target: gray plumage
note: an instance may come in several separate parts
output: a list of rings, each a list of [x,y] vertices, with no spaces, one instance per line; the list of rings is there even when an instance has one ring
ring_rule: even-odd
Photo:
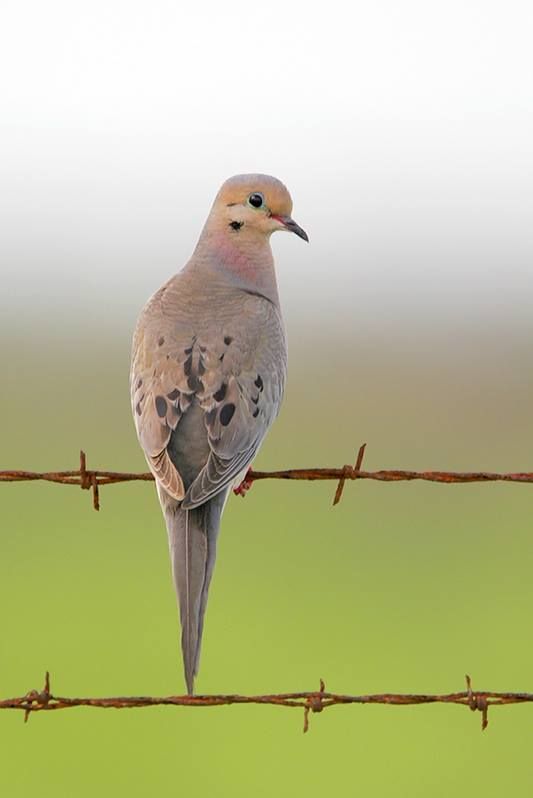
[[[243,479],[267,431],[279,411],[286,377],[286,346],[269,237],[276,228],[303,232],[290,217],[292,202],[284,186],[273,178],[250,174],[227,180],[218,195],[196,249],[189,263],[151,298],[140,315],[134,337],[131,376],[132,407],[138,436],[154,476],[167,527],[173,576],[180,608],[183,659],[187,689],[191,694],[198,665],[205,609],[215,558],[220,519],[229,491]],[[247,201],[254,191],[265,198],[264,208],[256,208]]]
[[[193,510],[182,509],[179,502],[166,495],[160,498],[167,526],[173,579],[179,603],[182,632],[181,638],[185,678],[188,692],[193,693],[194,678],[198,671],[203,624],[209,587],[216,557],[216,546],[220,525],[221,516],[227,494],[227,489]]]

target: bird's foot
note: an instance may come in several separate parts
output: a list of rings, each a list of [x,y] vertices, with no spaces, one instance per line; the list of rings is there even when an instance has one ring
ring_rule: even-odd
[[[252,469],[251,470],[251,466],[248,470],[246,475],[242,482],[235,488],[233,489],[233,493],[238,496],[245,497],[248,491],[253,485],[253,479],[249,478],[249,475]]]

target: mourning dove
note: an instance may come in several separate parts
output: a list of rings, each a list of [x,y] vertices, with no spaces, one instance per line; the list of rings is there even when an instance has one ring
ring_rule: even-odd
[[[131,374],[131,398],[136,431],[156,484],[167,528],[173,577],[180,609],[184,671],[188,694],[192,694],[198,668],[204,615],[214,563],[221,516],[230,490],[241,482],[280,408],[286,376],[287,351],[269,235],[278,230],[290,231],[307,241],[307,234],[291,219],[292,201],[287,188],[276,178],[259,174],[235,175],[221,185],[193,255],[184,268],[153,295],[140,314],[134,335]]]

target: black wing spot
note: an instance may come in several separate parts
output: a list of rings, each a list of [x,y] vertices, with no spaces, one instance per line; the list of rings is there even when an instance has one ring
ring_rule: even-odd
[[[221,386],[213,395],[213,398],[218,402],[222,402],[225,397],[227,389],[227,385],[223,382]]]
[[[160,336],[158,340],[158,345],[161,346],[164,344],[165,340],[163,336]]]
[[[167,402],[163,396],[156,396],[155,399],[155,403],[158,416],[162,418],[166,415],[167,409]]]
[[[189,356],[184,363],[183,368],[185,376],[189,376],[191,375],[192,367],[192,358],[193,357]]]
[[[140,416],[142,411],[141,407],[141,403],[139,401],[136,406],[136,413]]]
[[[143,383],[142,378],[139,378],[136,388],[139,390]]]
[[[232,403],[228,403],[221,408],[219,417],[220,421],[223,426],[227,426],[230,422],[235,412],[236,406]]]
[[[180,392],[179,391],[178,389],[174,389],[171,393],[167,394],[167,398],[171,400],[171,401],[175,401],[178,397]]]
[[[233,339],[231,336],[228,335],[224,337],[224,344],[228,346],[232,343]]]
[[[252,415],[253,415],[253,418],[257,418],[257,417],[259,414],[259,408],[257,407],[254,411]]]
[[[232,221],[229,225],[233,230],[238,231],[241,229],[244,223],[242,222],[236,221]]]
[[[254,382],[255,386],[257,387],[259,391],[263,391],[264,386],[263,381],[261,377],[261,375],[258,375],[256,380]]]

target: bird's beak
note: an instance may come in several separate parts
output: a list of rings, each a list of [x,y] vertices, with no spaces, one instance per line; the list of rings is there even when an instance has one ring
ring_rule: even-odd
[[[286,230],[294,233],[301,238],[307,242],[310,242],[307,233],[289,216],[279,216],[273,214],[272,217],[278,221],[283,225]]]

